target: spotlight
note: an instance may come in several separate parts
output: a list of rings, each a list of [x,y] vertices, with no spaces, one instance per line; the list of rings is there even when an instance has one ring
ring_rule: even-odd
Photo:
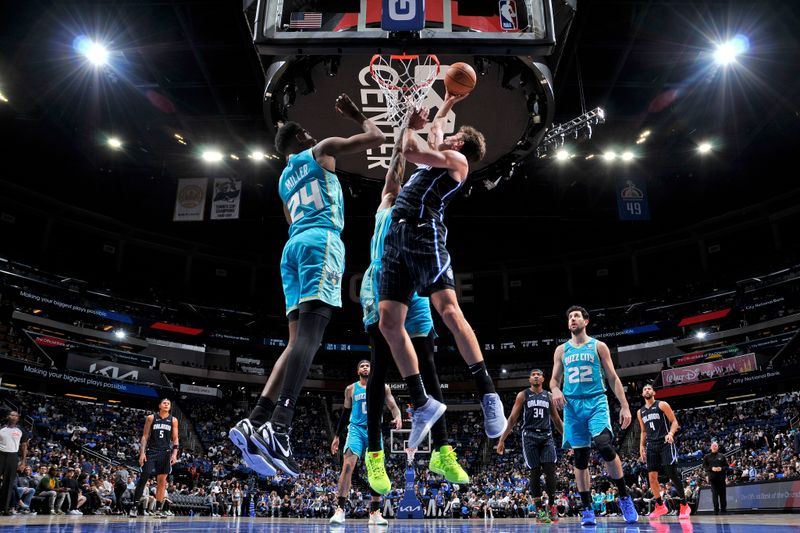
[[[218,162],[223,158],[222,154],[218,151],[210,150],[202,152],[202,159],[208,162]]]
[[[571,155],[566,148],[562,148],[556,152],[556,159],[561,162],[567,161],[567,160],[571,158]]]
[[[123,329],[119,329],[115,331],[114,334],[117,339],[125,339],[127,335],[126,331],[122,330]]]
[[[107,140],[107,143],[111,148],[116,149],[120,149],[122,145],[122,143],[119,139],[115,137],[112,137]]]
[[[709,153],[712,149],[712,145],[708,142],[704,142],[699,145],[697,149],[700,154],[705,154]]]
[[[1,92],[0,93],[0,101],[5,102],[3,103],[8,103],[9,101],[7,97]]]
[[[258,161],[263,160],[265,156],[263,152],[257,151],[253,151],[248,157],[251,159]]]
[[[695,335],[698,340],[702,340],[706,338],[706,332],[702,331],[698,331]]]
[[[714,54],[715,61],[721,65],[725,66],[730,64],[736,62],[737,56],[747,51],[750,47],[749,39],[745,36],[741,34],[737,34],[734,38],[724,43],[718,44]]]
[[[604,161],[605,160],[609,162],[613,161],[616,159],[617,155],[614,151],[608,151],[603,154]]]
[[[634,158],[634,154],[630,151],[626,151],[621,155],[621,159],[626,162],[631,162]]]

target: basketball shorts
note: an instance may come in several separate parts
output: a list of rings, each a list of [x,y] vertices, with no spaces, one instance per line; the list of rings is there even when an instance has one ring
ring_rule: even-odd
[[[385,238],[379,289],[379,299],[398,301],[409,305],[414,291],[421,296],[426,296],[443,289],[455,289],[455,283],[449,254],[445,246],[447,231],[444,225],[434,220],[422,220],[400,219],[393,222]]]
[[[338,233],[324,228],[310,228],[290,238],[284,247],[281,262],[281,274],[286,306],[286,315],[298,308],[299,304],[306,301],[319,300],[334,307],[341,307],[341,288],[345,262],[345,253],[344,246]]]
[[[569,448],[590,447],[592,443],[592,438],[598,435],[607,429],[613,434],[611,425],[608,401],[604,393],[586,398],[567,398],[567,402],[564,408],[564,425],[563,448]]]
[[[350,451],[359,458],[362,458],[368,449],[368,439],[367,426],[350,424],[348,427],[348,433],[344,448],[344,452]],[[382,438],[381,440],[381,449],[382,447]]]
[[[170,474],[172,470],[172,465],[170,464],[171,450],[146,451],[147,458],[142,468],[142,475],[146,478],[166,474]]]
[[[551,433],[548,433],[523,430],[521,439],[523,456],[526,466],[530,469],[536,469],[545,463],[555,463],[557,459],[555,444]]]
[[[652,443],[648,442],[646,445],[646,457],[647,469],[649,472],[654,471],[658,471],[661,466],[668,466],[677,463],[677,450],[675,444],[670,444],[665,442],[657,443]]]
[[[380,273],[380,265],[373,262],[365,273],[362,282],[360,294],[365,330],[371,325],[379,322],[378,304],[379,300],[378,293]],[[427,336],[433,328],[433,323],[429,298],[419,296],[414,292],[410,300],[405,322],[405,329],[411,337]]]

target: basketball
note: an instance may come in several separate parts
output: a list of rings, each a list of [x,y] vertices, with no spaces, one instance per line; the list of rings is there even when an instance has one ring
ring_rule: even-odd
[[[470,93],[475,86],[477,77],[474,69],[469,64],[462,62],[457,62],[450,66],[446,73],[444,81],[446,89],[450,94],[457,95],[464,95]]]

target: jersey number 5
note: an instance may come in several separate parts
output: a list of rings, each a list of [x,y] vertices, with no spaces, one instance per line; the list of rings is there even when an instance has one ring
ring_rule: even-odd
[[[308,185],[303,187],[293,195],[292,195],[287,204],[288,209],[290,212],[290,217],[293,224],[303,218],[304,213],[299,209],[300,205],[306,205],[313,204],[317,210],[324,207],[318,183],[317,181],[311,181]],[[310,187],[311,193],[309,194],[306,187]]]
[[[162,429],[163,430],[159,430],[159,438],[162,439],[164,438],[164,430]]]
[[[568,369],[568,383],[588,382],[593,382],[592,373],[592,366],[580,366],[578,367],[572,367]]]

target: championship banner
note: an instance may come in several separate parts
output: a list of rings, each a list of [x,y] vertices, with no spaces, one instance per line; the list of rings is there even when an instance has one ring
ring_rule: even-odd
[[[667,387],[689,383],[711,378],[717,378],[732,374],[741,374],[753,371],[757,369],[756,357],[753,353],[749,354],[700,364],[664,370],[662,370],[662,380],[664,387]]]
[[[204,213],[207,185],[207,178],[191,178],[189,179],[180,179],[178,186],[173,221],[202,221],[204,217]]]
[[[627,180],[625,184],[618,187],[617,192],[618,214],[620,220],[635,221],[645,221],[650,220],[650,215],[645,186],[642,180]]]
[[[214,185],[210,219],[215,220],[225,220],[238,219],[242,188],[242,181],[237,179],[229,178],[215,178]]]

